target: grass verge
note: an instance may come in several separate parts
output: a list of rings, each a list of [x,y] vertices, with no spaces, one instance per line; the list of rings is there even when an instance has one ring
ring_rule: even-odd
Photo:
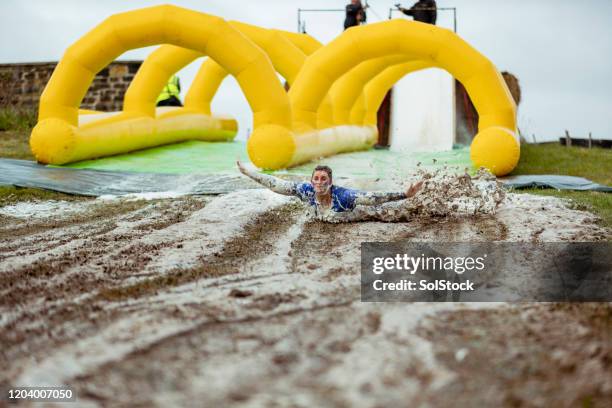
[[[36,113],[34,110],[9,108],[0,108],[0,157],[7,158],[29,160],[35,160],[30,151],[29,144],[29,137],[32,129],[36,123]]]
[[[0,186],[0,206],[9,205],[25,201],[42,201],[46,200],[79,201],[91,200],[93,197],[80,196],[67,194],[48,190],[33,188],[25,188],[10,186]]]
[[[0,131],[6,131],[10,130],[25,131],[29,132],[35,125],[37,120],[37,115],[35,111],[31,109],[2,108],[0,111]]]
[[[28,160],[35,160],[29,148],[29,138],[31,130],[36,123],[36,112],[33,110],[23,110],[11,108],[0,108],[0,157],[5,158]],[[0,186],[0,206],[8,205],[23,201],[48,200],[62,200],[67,201],[86,200],[88,198],[41,189],[29,188],[22,188],[11,186]]]
[[[555,143],[548,144],[525,144],[521,146],[521,158],[517,167],[510,175],[539,174],[553,174],[583,177],[604,185],[612,185],[612,150],[600,148],[565,147]],[[612,194],[599,192],[585,191],[561,191],[550,189],[526,189],[515,191],[519,193],[525,193],[559,197],[571,200],[575,208],[592,212],[602,219],[602,225],[612,229]]]
[[[21,130],[11,130],[7,131],[0,131],[0,154],[3,158],[7,158],[25,160],[35,160],[30,150],[29,143],[29,138],[30,132]]]

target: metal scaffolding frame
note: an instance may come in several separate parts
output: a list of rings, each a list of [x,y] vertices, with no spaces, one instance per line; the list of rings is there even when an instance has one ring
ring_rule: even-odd
[[[331,12],[340,12],[344,13],[346,9],[307,9],[297,8],[297,32],[305,33],[305,22],[302,17],[302,13],[306,13]],[[456,7],[438,7],[434,9],[432,8],[423,8],[417,10],[427,10],[448,11],[452,11],[453,15],[453,31],[457,33],[457,11]],[[388,18],[392,20],[394,12],[402,12],[396,8],[390,8]]]
[[[302,13],[317,12],[345,12],[345,9],[306,9],[298,8],[297,11],[297,32],[304,33],[305,33],[305,21],[302,21]]]

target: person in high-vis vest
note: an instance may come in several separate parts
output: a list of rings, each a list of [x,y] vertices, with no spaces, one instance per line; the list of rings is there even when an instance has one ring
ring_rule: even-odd
[[[179,78],[174,74],[169,80],[157,99],[156,104],[158,106],[183,106],[180,99],[180,83]]]

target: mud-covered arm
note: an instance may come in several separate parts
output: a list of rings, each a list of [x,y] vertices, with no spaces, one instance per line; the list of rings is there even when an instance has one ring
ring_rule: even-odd
[[[273,176],[250,170],[246,168],[239,162],[237,162],[238,167],[242,174],[247,176],[262,185],[279,194],[287,195],[292,196],[297,196],[296,187],[297,183],[284,180]]]
[[[400,200],[408,198],[405,192],[365,192],[358,195],[355,200],[355,205],[359,205],[370,206],[379,205],[387,202]]]
[[[413,197],[416,194],[423,188],[424,181],[422,180],[410,185],[406,192],[364,192],[358,193],[355,199],[355,205],[363,205],[370,206],[382,204],[387,202],[400,200]]]

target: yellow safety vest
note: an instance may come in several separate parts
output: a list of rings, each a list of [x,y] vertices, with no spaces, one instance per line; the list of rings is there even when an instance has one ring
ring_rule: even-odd
[[[158,103],[161,101],[169,99],[173,96],[180,100],[180,90],[179,79],[175,74],[169,80],[167,84],[162,91],[158,97],[156,103]]]

